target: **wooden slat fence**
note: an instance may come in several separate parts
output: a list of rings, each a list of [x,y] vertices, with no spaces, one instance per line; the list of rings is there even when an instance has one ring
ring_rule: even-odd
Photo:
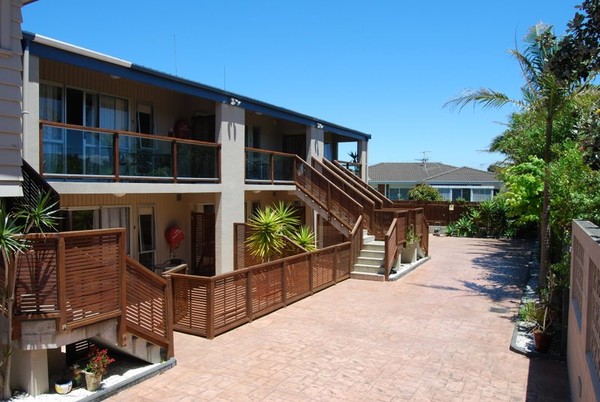
[[[71,330],[110,319],[118,319],[118,340],[122,343],[124,332],[130,332],[164,347],[167,351],[168,356],[173,356],[171,292],[167,281],[129,258],[126,265],[125,229],[104,229],[88,231],[80,231],[27,235],[30,249],[19,257],[14,315],[17,322],[39,319],[56,319],[58,330]],[[18,338],[17,332],[13,335]]]
[[[352,241],[316,251],[300,254],[213,277],[202,277],[178,274],[171,274],[174,309],[174,329],[180,331],[210,338],[253,320],[350,277],[352,248]]]
[[[247,246],[247,241],[252,232],[251,227],[244,223],[234,223],[234,270],[238,270],[263,263],[259,258],[252,255]],[[306,252],[303,248],[287,237],[283,236],[285,244],[282,254],[275,257],[276,258],[282,258]]]
[[[408,209],[423,208],[425,216],[427,217],[427,223],[430,225],[445,226],[458,220],[463,214],[474,208],[478,208],[479,204],[477,203],[455,203],[447,201],[433,201],[429,202],[425,201],[394,201],[394,206],[398,208]]]
[[[172,302],[170,286],[170,281],[155,274],[139,263],[128,256],[126,262],[126,303],[125,316],[127,332],[148,340],[166,349],[168,358],[173,357],[173,331]],[[187,267],[182,265],[183,269]]]

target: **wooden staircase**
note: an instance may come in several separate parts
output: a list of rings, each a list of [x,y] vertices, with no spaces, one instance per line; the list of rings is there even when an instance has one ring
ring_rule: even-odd
[[[356,230],[355,225],[360,222],[362,228],[372,235],[361,240],[366,245],[355,252],[355,267],[352,277],[364,279],[381,280],[388,280],[390,272],[406,242],[406,236],[409,228],[421,236],[421,248],[428,253],[428,228],[421,209],[408,210],[395,207],[393,202],[337,162],[332,162],[325,159],[320,161],[313,158],[310,164],[296,156],[294,181],[296,185],[298,197],[347,237]]]

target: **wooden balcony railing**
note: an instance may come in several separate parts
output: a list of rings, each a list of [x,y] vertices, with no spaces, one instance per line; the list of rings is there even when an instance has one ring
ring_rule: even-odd
[[[47,178],[51,177],[105,181],[137,181],[196,182],[207,182],[214,183],[220,181],[220,144],[196,141],[164,136],[151,135],[42,121],[40,125],[40,174]]]
[[[109,319],[116,319],[118,323],[118,338],[120,343],[126,331],[136,334],[166,348],[168,354],[173,355],[172,329],[169,314],[170,301],[167,281],[129,260],[126,265],[125,229],[105,229],[100,230],[37,234],[27,235],[30,249],[19,256],[14,317],[16,322],[45,319],[55,319],[57,331],[67,331],[93,324]],[[13,334],[14,340],[20,337],[18,324]],[[4,278],[4,267],[0,261],[1,278]]]
[[[246,171],[245,180],[247,184],[294,184],[295,155],[286,153],[250,148],[246,148]]]

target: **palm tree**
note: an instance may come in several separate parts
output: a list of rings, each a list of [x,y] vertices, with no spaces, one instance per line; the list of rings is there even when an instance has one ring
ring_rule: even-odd
[[[24,236],[34,230],[41,232],[55,229],[57,224],[56,210],[56,203],[50,203],[50,192],[43,197],[40,193],[34,203],[20,202],[13,211],[8,211],[5,203],[0,202],[0,250],[4,272],[3,285],[1,299],[1,309],[7,313],[7,326],[6,333],[8,337],[7,343],[0,356],[0,367],[4,366],[4,374],[3,399],[10,399],[11,395],[10,382],[12,348],[13,312],[15,300],[16,284],[18,273],[19,255],[29,250],[29,244]]]
[[[545,135],[543,159],[545,163],[543,197],[541,216],[540,285],[545,287],[549,264],[549,251],[551,231],[550,226],[550,211],[549,164],[552,159],[551,149],[555,117],[567,106],[590,88],[590,83],[594,77],[590,76],[585,80],[579,80],[571,81],[558,79],[549,66],[553,56],[559,49],[559,44],[551,26],[540,23],[530,29],[525,39],[527,46],[523,53],[516,49],[509,51],[517,61],[521,70],[524,80],[524,84],[521,89],[523,99],[512,99],[505,94],[491,89],[484,88],[477,90],[470,90],[447,102],[444,106],[454,106],[460,109],[469,104],[478,104],[485,108],[497,108],[510,104],[514,105],[523,111],[539,117],[543,122],[545,129]]]

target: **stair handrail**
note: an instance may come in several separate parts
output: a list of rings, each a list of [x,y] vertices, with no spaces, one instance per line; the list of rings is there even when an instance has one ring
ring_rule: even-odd
[[[349,196],[337,186],[300,157],[296,155],[296,165],[294,171],[294,177],[297,188],[303,188],[298,178],[300,175],[299,171],[303,167],[309,171],[311,175],[313,174],[322,179],[327,185],[326,205],[320,200],[307,193],[307,195],[333,216],[345,227],[349,230],[352,230],[358,218],[362,216],[363,209],[362,205]],[[356,211],[351,211],[346,208],[344,208],[353,219],[352,225],[348,224],[343,217],[339,215],[332,206],[332,193],[339,194],[338,198],[355,207]]]
[[[399,247],[402,242],[399,236],[399,223],[398,218],[394,218],[391,223],[387,232],[386,232],[384,241],[385,245],[384,269],[385,271],[385,281],[389,281],[389,277],[393,264],[394,260],[396,260],[398,256]]]
[[[313,157],[312,156],[311,162],[312,166],[322,168],[327,174],[323,173],[326,178],[328,174],[342,185],[337,187],[344,187],[343,189],[345,193],[350,192],[351,197],[355,200],[360,200],[359,202],[363,207],[363,220],[365,220],[367,224],[367,229],[371,229],[370,225],[371,225],[374,219],[375,203],[371,198],[364,194],[364,192],[358,189],[338,174],[332,169]],[[329,179],[336,184],[333,180]]]
[[[328,165],[339,172],[340,175],[342,175],[349,181],[357,187],[364,189],[369,193],[372,199],[378,203],[377,208],[386,208],[393,207],[393,202],[386,197],[367,183],[355,175],[351,173],[338,162],[336,161],[330,161],[324,158],[325,164]]]

